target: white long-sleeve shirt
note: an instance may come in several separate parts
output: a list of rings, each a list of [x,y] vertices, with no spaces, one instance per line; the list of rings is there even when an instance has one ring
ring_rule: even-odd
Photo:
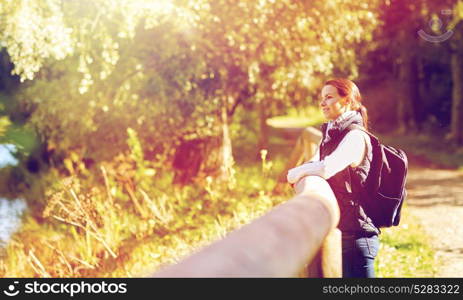
[[[302,178],[309,175],[314,175],[319,176],[325,179],[328,179],[349,166],[356,167],[362,162],[366,154],[367,144],[370,144],[370,138],[366,133],[359,129],[355,129],[347,133],[335,150],[329,155],[320,161],[319,147],[316,152],[316,153],[310,162],[305,163],[288,171],[287,178],[288,182],[292,184],[297,182]]]

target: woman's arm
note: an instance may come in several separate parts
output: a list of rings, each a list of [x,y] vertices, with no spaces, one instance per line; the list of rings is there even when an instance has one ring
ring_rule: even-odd
[[[365,156],[366,152],[366,135],[363,131],[359,130],[352,130],[347,134],[335,150],[330,155],[326,156],[324,160],[325,168],[325,179],[328,179],[349,166],[353,167],[357,167],[361,163]]]
[[[313,161],[292,169],[288,171],[287,179],[289,183],[294,183],[301,179],[303,176],[314,175],[319,176],[325,179],[328,179],[337,173],[349,166],[356,167],[362,162],[366,152],[366,134],[360,130],[352,130],[346,135],[335,150],[322,161]]]

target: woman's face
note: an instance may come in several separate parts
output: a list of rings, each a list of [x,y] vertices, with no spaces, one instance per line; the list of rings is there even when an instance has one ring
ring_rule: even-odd
[[[319,104],[326,119],[331,120],[335,120],[343,113],[348,110],[348,100],[346,97],[342,98],[338,93],[337,88],[331,85],[325,85],[322,90],[321,95],[322,98]]]

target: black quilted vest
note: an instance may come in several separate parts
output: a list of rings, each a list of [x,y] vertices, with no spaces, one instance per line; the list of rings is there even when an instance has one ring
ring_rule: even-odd
[[[366,237],[381,233],[380,230],[374,226],[370,218],[365,214],[364,210],[358,200],[357,194],[360,189],[364,188],[363,185],[368,174],[372,155],[372,148],[367,146],[368,152],[361,164],[354,168],[350,166],[339,172],[327,180],[335,195],[340,209],[340,220],[338,227],[344,235],[353,235],[357,237]],[[352,124],[363,125],[361,119],[355,117],[344,121],[336,128],[331,130],[327,139],[327,123],[322,125],[323,138],[320,147],[320,160],[324,159],[325,157],[333,152],[348,132],[347,127]]]

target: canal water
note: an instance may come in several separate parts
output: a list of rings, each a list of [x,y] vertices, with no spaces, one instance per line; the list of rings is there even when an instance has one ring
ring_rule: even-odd
[[[11,238],[12,234],[16,232],[20,228],[21,224],[21,217],[27,207],[26,202],[22,199],[16,199],[12,200],[0,198],[0,248],[4,248],[7,244]]]
[[[6,247],[12,236],[21,226],[21,218],[27,207],[26,201],[22,199],[8,199],[4,198],[0,194],[0,250],[2,250]],[[18,164],[18,161],[13,154],[16,150],[15,146],[11,144],[0,144],[0,173],[2,168],[9,166],[14,166]]]

